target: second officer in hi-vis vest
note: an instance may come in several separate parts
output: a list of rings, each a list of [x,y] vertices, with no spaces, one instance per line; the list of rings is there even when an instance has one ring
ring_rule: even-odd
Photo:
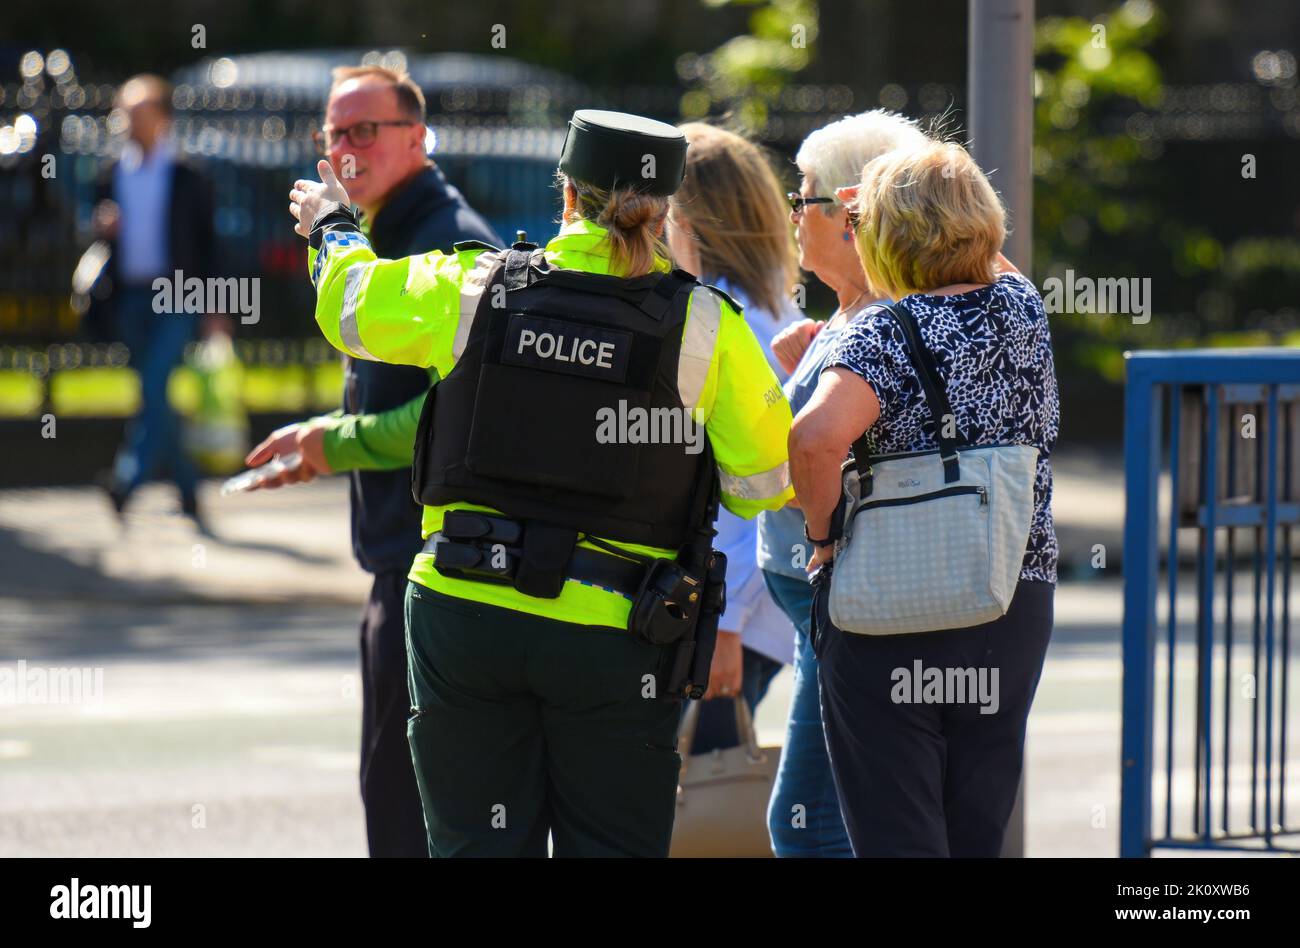
[[[432,855],[546,855],[549,834],[555,856],[667,855],[672,830],[679,759],[674,746],[681,697],[702,694],[724,595],[725,562],[710,546],[718,503],[743,517],[782,507],[792,496],[786,461],[790,408],[760,347],[734,302],[671,265],[662,237],[669,198],[683,178],[687,142],[677,128],[639,116],[581,110],[573,115],[560,162],[564,225],[543,250],[522,242],[505,251],[462,243],[455,252],[379,261],[357,229],[343,188],[323,164],[323,184],[299,180],[290,195],[298,233],[309,238],[317,321],[329,342],[351,356],[438,369],[417,436],[412,488],[424,508],[425,547],[409,573],[406,627],[413,713],[408,728]]]

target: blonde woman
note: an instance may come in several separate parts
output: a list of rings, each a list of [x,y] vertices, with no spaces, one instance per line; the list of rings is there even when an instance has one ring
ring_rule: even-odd
[[[1004,210],[988,181],[966,151],[956,144],[931,142],[919,148],[887,154],[866,165],[859,186],[838,193],[857,214],[856,243],[867,279],[912,311],[953,409],[957,428],[971,444],[1030,444],[1040,449],[1034,516],[1017,589],[1007,615],[981,626],[908,635],[856,636],[832,627],[818,602],[816,645],[827,743],[842,811],[856,856],[998,856],[1020,779],[1026,721],[1050,637],[1058,554],[1051,516],[1051,453],[1057,438],[1059,409],[1047,317],[1038,290],[1000,255],[1005,235]],[[817,389],[795,421],[791,437],[791,472],[816,552],[810,571],[830,562],[834,549],[825,542],[841,488],[840,463],[864,430],[873,455],[935,449],[935,433],[902,330],[888,313],[876,308],[848,326],[826,361]],[[917,669],[974,669],[996,683],[987,701],[952,704],[899,701],[898,671]]]
[[[884,293],[868,285],[848,225],[848,213],[835,188],[858,180],[865,163],[898,147],[923,144],[926,139],[910,119],[881,109],[842,118],[810,133],[795,156],[802,183],[798,193],[790,195],[790,221],[795,229],[800,265],[835,292],[839,305],[826,321],[801,320],[775,338],[772,349],[790,377],[783,386],[795,412],[812,397],[823,362],[846,325]],[[803,513],[793,505],[760,515],[758,562],[768,589],[794,626],[794,685],[784,745],[769,811],[769,830],[777,857],[849,857],[852,853],[836,795],[823,733],[815,656],[809,639],[812,593],[804,567],[808,560]]]
[[[679,126],[688,142],[686,175],[671,201],[666,235],[676,263],[706,283],[718,287],[743,306],[744,317],[782,382],[787,374],[768,347],[775,336],[798,318],[789,294],[797,274],[796,253],[787,220],[787,207],[781,186],[761,148],[737,134],[700,122]],[[723,510],[718,519],[715,546],[727,554],[727,607],[720,624],[705,701],[692,748],[680,751],[698,753],[738,745],[732,696],[743,695],[752,712],[780,668],[793,660],[789,622],[767,592],[756,559],[756,524]]]

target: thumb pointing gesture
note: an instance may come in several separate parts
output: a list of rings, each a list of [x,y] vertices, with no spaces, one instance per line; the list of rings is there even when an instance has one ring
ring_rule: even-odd
[[[289,194],[290,201],[289,212],[297,222],[293,230],[301,236],[308,237],[313,223],[326,203],[333,202],[346,206],[351,203],[347,192],[336,176],[329,162],[323,159],[318,162],[317,171],[321,178],[320,183],[301,179],[295,182]]]
[[[333,201],[346,205],[350,203],[346,190],[337,178],[331,165],[328,160],[322,159],[318,162],[317,169],[324,187],[324,191],[322,196],[325,201]]]

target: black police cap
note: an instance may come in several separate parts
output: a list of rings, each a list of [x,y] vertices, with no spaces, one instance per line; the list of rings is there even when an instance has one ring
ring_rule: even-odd
[[[571,119],[558,168],[572,178],[602,188],[633,188],[651,195],[668,196],[677,190],[684,176],[687,144],[684,134],[672,125],[632,114],[600,110],[577,110]]]

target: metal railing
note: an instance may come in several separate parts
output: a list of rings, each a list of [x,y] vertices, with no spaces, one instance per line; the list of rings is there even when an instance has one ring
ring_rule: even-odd
[[[1300,519],[1300,350],[1206,350],[1128,354],[1124,437],[1127,503],[1124,539],[1123,711],[1120,850],[1123,857],[1144,856],[1159,848],[1300,852],[1300,826],[1294,822],[1300,794],[1292,752],[1291,647],[1293,532]]]

